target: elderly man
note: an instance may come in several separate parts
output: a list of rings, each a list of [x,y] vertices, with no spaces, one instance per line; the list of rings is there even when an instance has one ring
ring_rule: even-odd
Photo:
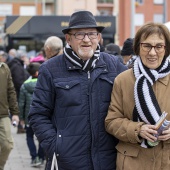
[[[48,158],[46,170],[50,170],[52,162],[56,157],[59,170],[112,170],[116,169],[115,163],[116,157],[116,151],[115,146],[117,143],[117,139],[105,132],[104,122],[110,101],[111,92],[114,80],[117,75],[126,69],[124,65],[120,63],[117,58],[105,53],[101,53],[99,43],[102,30],[105,28],[101,26],[97,26],[96,21],[91,12],[87,11],[80,11],[72,14],[69,23],[69,27],[63,30],[67,42],[62,55],[55,57],[43,63],[40,68],[39,75],[32,102],[29,114],[29,121],[37,137],[45,151]]]
[[[17,50],[15,49],[10,49],[8,53],[8,55],[12,58],[18,57],[17,56]]]
[[[49,37],[48,37],[44,45],[44,49],[46,58],[49,59],[55,56],[59,55],[63,53],[63,43],[62,41],[59,37],[53,36]]]

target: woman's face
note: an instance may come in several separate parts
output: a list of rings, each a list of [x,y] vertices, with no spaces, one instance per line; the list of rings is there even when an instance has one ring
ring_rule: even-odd
[[[149,36],[148,35],[147,39],[141,41],[140,46],[140,50],[139,55],[141,59],[143,64],[148,68],[150,69],[154,69],[158,68],[161,64],[165,54],[165,39],[162,35],[161,37],[157,34],[153,34]]]

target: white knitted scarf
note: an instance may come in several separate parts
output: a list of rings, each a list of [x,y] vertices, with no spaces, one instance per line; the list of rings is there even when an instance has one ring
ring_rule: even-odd
[[[170,64],[168,59],[167,57],[164,61],[163,59],[161,66],[157,69],[150,69],[144,66],[141,61],[140,57],[138,56],[135,61],[134,64],[133,68],[134,74],[136,78],[134,89],[134,93],[135,105],[133,113],[133,117],[134,121],[142,121],[146,123],[146,124],[150,124],[154,125],[159,119],[159,118],[162,113],[157,100],[153,91],[152,86],[153,85],[155,81],[166,76],[170,73]],[[142,147],[148,147],[145,141],[145,146],[143,142]]]
[[[99,59],[100,53],[100,47],[98,43],[97,49],[94,52],[93,56],[89,59],[86,61],[84,61],[77,56],[77,55],[73,50],[67,43],[64,49],[64,53],[66,57],[67,61],[68,60],[75,65],[80,67],[81,68],[83,69],[81,70],[89,71],[94,68],[95,68],[96,64],[96,63]]]

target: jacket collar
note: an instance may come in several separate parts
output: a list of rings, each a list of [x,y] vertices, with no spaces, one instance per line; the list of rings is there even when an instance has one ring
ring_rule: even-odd
[[[64,53],[64,58],[66,65],[67,69],[70,70],[80,70],[82,69],[78,66],[73,65],[73,64],[66,59],[65,55]],[[100,55],[99,59],[96,63],[96,67],[94,68],[102,67],[106,67],[106,64],[103,59],[101,55]]]
[[[5,63],[1,62],[0,62],[0,67]]]
[[[168,82],[169,82],[170,76],[168,75],[160,79],[158,79],[158,81],[167,86]]]

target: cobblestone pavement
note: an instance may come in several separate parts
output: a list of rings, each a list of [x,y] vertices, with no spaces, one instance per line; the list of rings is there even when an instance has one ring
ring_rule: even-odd
[[[31,167],[30,162],[31,164],[31,159],[28,148],[26,142],[26,135],[24,134],[17,134],[17,129],[12,126],[11,127],[12,134],[14,141],[14,147],[10,154],[6,164],[4,170],[44,170],[45,165],[42,165],[38,167]],[[37,142],[36,143],[37,145]]]

